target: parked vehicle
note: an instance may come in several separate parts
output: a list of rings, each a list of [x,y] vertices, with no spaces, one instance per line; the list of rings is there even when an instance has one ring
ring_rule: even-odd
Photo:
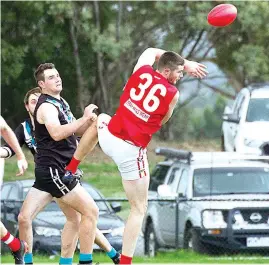
[[[53,253],[60,252],[61,242],[61,232],[65,223],[66,219],[61,210],[55,202],[52,202],[41,212],[36,217],[33,222],[33,231],[34,239],[33,246],[34,252],[38,252]],[[115,214],[121,210],[121,203],[113,202],[110,204],[106,202],[104,196],[95,188],[87,183],[82,182],[83,187],[90,193],[94,200],[105,200],[103,201],[96,201],[99,208],[99,217],[97,226],[116,250],[122,250],[122,238],[124,227],[124,222],[120,217]],[[34,180],[18,180],[20,181],[5,182],[2,187],[1,194],[1,220],[9,231],[14,235],[18,235],[18,225],[17,218],[23,201],[34,182]],[[94,249],[100,249],[95,243]],[[2,244],[2,251],[5,245]]]
[[[241,155],[236,153],[222,152],[190,152],[167,148],[157,149],[157,153],[166,156],[166,160],[158,163],[152,173],[149,189],[149,196],[150,200],[143,226],[145,242],[145,253],[153,257],[159,248],[177,248],[191,249],[200,253],[219,253],[224,251],[255,250],[260,250],[269,255],[269,157],[265,156]],[[152,201],[155,199],[160,201]]]
[[[269,127],[269,83],[256,83],[242,89],[238,94],[233,104],[232,108],[226,106],[223,114],[222,135],[222,147],[223,151],[257,154],[258,155],[262,154],[269,155],[269,133],[268,135]]]

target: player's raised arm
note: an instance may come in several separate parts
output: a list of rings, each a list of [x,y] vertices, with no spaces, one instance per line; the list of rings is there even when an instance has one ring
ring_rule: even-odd
[[[61,125],[61,124],[58,117],[58,112],[57,108],[53,105],[49,103],[43,103],[40,107],[37,112],[37,119],[40,124],[45,124],[46,127],[50,135],[53,139],[53,140],[58,141],[65,139],[78,131],[81,126],[90,121],[92,121],[92,117],[95,115],[96,116],[97,115],[92,112],[98,107],[92,104],[91,104],[85,108],[83,117],[79,118],[79,119],[67,124],[63,125]]]
[[[160,58],[162,54],[166,52],[166,51],[161,49],[155,48],[147,48],[140,56],[137,62],[137,63],[134,68],[133,72],[134,72],[141,67],[145,65],[151,65],[151,66]]]

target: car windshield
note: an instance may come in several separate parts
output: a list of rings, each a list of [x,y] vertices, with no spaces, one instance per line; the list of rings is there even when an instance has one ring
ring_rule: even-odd
[[[247,113],[246,120],[247,122],[264,121],[269,121],[269,98],[254,98],[250,100],[250,101]]]
[[[193,187],[194,193],[194,197],[203,196],[213,195],[232,194],[268,194],[269,190],[269,168],[254,168],[243,168],[208,168],[198,169],[194,170]]]
[[[85,185],[82,186],[90,193],[90,194],[94,200],[99,199],[104,199],[104,198],[100,196],[98,192],[93,189],[92,187]],[[99,211],[106,211],[106,212],[111,210],[110,206],[107,202],[101,201],[96,201],[96,203],[99,209]],[[49,203],[44,210],[45,211],[59,211],[59,208],[57,204],[55,203]],[[23,190],[23,198],[25,199],[26,196],[28,192],[31,187],[31,186],[27,187],[24,187]]]

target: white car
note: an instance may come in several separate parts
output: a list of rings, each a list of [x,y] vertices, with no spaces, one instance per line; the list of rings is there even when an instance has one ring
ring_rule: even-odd
[[[238,152],[247,154],[268,155],[269,153],[269,83],[258,83],[242,89],[238,94],[231,109],[227,105],[223,115],[222,134],[222,147],[223,151]]]
[[[145,253],[153,257],[157,250],[163,248],[178,248],[191,249],[200,253],[216,254],[243,250],[248,251],[260,251],[264,255],[269,255],[269,201],[268,197],[269,187],[269,156],[244,155],[233,152],[189,152],[167,148],[156,149],[157,154],[166,156],[166,160],[158,163],[152,173],[149,188],[149,204],[143,224],[143,228],[145,243]]]

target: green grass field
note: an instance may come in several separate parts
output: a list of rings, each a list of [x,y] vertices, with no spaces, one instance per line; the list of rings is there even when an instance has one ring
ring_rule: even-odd
[[[116,166],[111,159],[106,156],[97,146],[93,153],[87,157],[86,161],[81,164],[81,168],[84,172],[83,180],[93,185],[101,191],[106,197],[115,198],[126,198],[122,188],[121,179]],[[181,250],[179,251],[160,252],[155,258],[141,257],[135,257],[134,262],[138,263],[209,263],[213,264],[220,263],[236,263],[245,264],[250,263],[269,264],[269,259],[257,256],[250,257],[239,255],[241,256],[227,256],[215,257],[203,255],[199,255],[191,252],[185,252]],[[197,142],[184,142],[186,143],[172,142],[167,143],[154,141],[149,145],[148,154],[151,169],[157,162],[163,160],[163,157],[159,157],[154,154],[155,147],[160,146],[166,146],[195,151],[220,151],[220,144],[218,140],[207,141]],[[17,171],[16,159],[13,158],[6,160],[4,181],[16,180],[17,179],[34,178],[34,164],[32,155],[26,151],[27,158],[29,163],[29,168],[25,176],[17,177],[15,176]],[[59,257],[57,256],[35,256],[34,259],[35,263],[58,263]],[[94,253],[94,262],[109,263],[110,259],[103,253]],[[128,203],[122,203],[122,210],[119,215],[125,219],[128,213]],[[13,258],[9,255],[2,255],[2,263],[13,263]],[[75,254],[74,262],[78,261],[78,256]]]
[[[191,252],[186,252],[179,250],[180,251],[166,252],[159,252],[156,257],[152,258],[146,257],[136,257],[133,259],[134,263],[156,264],[157,263],[169,263],[173,264],[182,263],[212,264],[217,264],[215,263],[222,264],[231,264],[235,263],[240,264],[269,264],[269,260],[261,256],[257,256],[249,257],[241,255],[240,256],[234,255],[236,256],[226,256],[216,257],[201,255]],[[47,257],[49,256],[34,256],[34,263],[58,263],[60,257],[56,256]],[[96,262],[105,263],[109,263],[110,259],[103,253],[98,253],[93,254],[94,263]],[[13,263],[13,257],[10,255],[2,255],[2,263]],[[78,254],[74,255],[73,263],[75,264],[78,260]]]

